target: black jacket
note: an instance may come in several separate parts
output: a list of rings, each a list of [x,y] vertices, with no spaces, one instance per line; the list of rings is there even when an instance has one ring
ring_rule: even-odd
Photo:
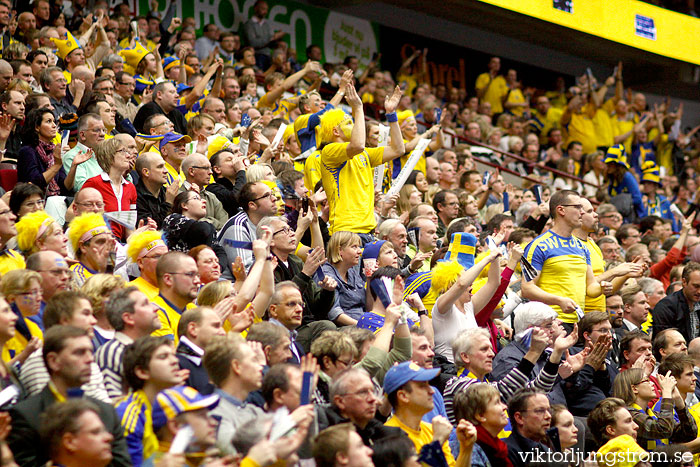
[[[355,425],[357,432],[362,438],[365,445],[372,446],[375,441],[393,435],[402,435],[406,436],[404,432],[400,428],[396,427],[385,426],[382,422],[374,417],[363,429]],[[316,410],[317,414],[318,428],[319,432],[329,427],[343,423],[351,422],[350,420],[343,417],[334,406],[323,406],[319,405]]]
[[[242,170],[236,174],[235,184],[223,177],[216,178],[214,183],[207,185],[205,190],[215,195],[219,201],[220,201],[230,217],[232,217],[236,215],[239,209],[238,197],[242,188],[246,182],[246,172]]]
[[[194,388],[200,393],[204,395],[213,394],[215,387],[210,381],[208,373],[202,364],[201,357],[189,346],[181,339],[176,350],[176,355],[178,359],[181,369],[186,369],[190,371],[189,375],[186,381],[186,385]]]
[[[545,453],[551,451],[550,447],[540,442],[537,442],[521,435],[517,429],[514,427],[509,437],[503,440],[508,447],[508,455],[514,467],[526,467],[530,465],[554,466],[565,466],[565,463],[559,463],[548,461],[547,457]],[[539,460],[537,456],[539,452],[541,456]]]
[[[335,296],[335,291],[328,291],[318,286],[313,279],[302,272],[304,264],[302,260],[295,255],[292,254],[288,256],[288,267],[280,260],[274,272],[275,283],[292,280],[300,289],[305,305],[302,320],[302,325],[315,321],[328,319],[328,314],[334,304]]]
[[[669,328],[676,328],[684,337],[688,343],[693,338],[691,330],[690,317],[690,308],[682,289],[666,297],[659,301],[652,311],[653,321],[653,335],[658,335],[659,332]]]
[[[139,132],[143,132],[143,126],[148,117],[157,114],[162,114],[167,116],[173,124],[175,132],[185,135],[187,134],[187,122],[183,114],[179,110],[175,109],[167,113],[155,102],[149,102],[141,107],[138,111],[133,122],[134,126]]]
[[[9,411],[12,421],[12,428],[7,440],[16,462],[23,467],[42,466],[49,460],[47,447],[39,442],[39,431],[41,415],[52,405],[57,401],[47,384],[41,392],[19,403]],[[113,458],[110,466],[131,466],[132,462],[128,452],[121,422],[113,406],[89,397],[83,397],[98,407],[100,418],[104,424],[107,431],[113,435],[112,447]]]
[[[581,370],[568,378],[563,382],[564,392],[566,396],[568,409],[573,415],[577,416],[586,417],[595,407],[601,400],[612,396],[612,384],[619,371],[613,362],[609,352],[605,362],[606,366],[606,370],[596,370],[586,363]],[[574,355],[582,351],[583,347],[575,346],[570,351],[570,355]]]
[[[160,229],[164,219],[171,214],[172,209],[172,205],[165,200],[165,187],[161,187],[158,197],[153,196],[146,186],[141,178],[136,185],[137,199],[137,217],[138,221],[145,220],[149,217],[154,220]]]

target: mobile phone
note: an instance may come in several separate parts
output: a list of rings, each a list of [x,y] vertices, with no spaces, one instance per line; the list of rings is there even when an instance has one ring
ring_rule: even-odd
[[[308,197],[304,197],[301,201],[301,207],[303,212],[307,212],[309,208],[309,201]]]
[[[441,120],[442,114],[442,110],[440,107],[436,107],[434,110],[435,122],[437,124],[439,124]]]
[[[547,428],[546,433],[547,435],[551,440],[556,451],[561,451],[561,444],[560,440],[558,427],[552,427],[548,429]]]
[[[95,23],[97,22],[98,18],[96,14],[93,14],[92,17],[92,22]]]
[[[532,187],[532,190],[538,205],[542,203],[542,189],[540,185],[536,185]]]
[[[489,182],[491,177],[491,173],[489,171],[485,171],[483,175],[482,182],[483,185],[488,185]]]
[[[313,373],[309,372],[304,372],[303,375],[301,392],[300,397],[300,405],[305,405],[311,403],[311,389],[313,378]]]
[[[509,205],[509,196],[508,192],[504,192],[503,195],[503,199],[504,213],[506,213],[510,210]]]

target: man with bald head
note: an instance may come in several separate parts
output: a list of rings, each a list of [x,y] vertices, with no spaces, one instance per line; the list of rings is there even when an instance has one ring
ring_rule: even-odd
[[[26,269],[40,273],[42,280],[42,298],[39,313],[29,318],[43,329],[43,314],[46,303],[51,298],[57,293],[67,290],[70,277],[70,271],[65,258],[55,251],[47,250],[32,254],[26,261]]]
[[[153,219],[160,228],[164,219],[171,213],[173,202],[178,192],[179,184],[178,180],[167,186],[167,172],[163,158],[156,152],[144,152],[137,158],[135,169],[139,177],[136,187],[137,195],[137,215],[139,220]]]
[[[20,41],[26,42],[25,35],[29,30],[36,29],[36,19],[33,13],[27,11],[19,14],[18,19],[17,29],[15,33],[15,38]]]
[[[159,259],[156,266],[156,277],[159,289],[159,296],[152,301],[159,307],[158,313],[161,323],[161,328],[152,333],[156,336],[166,336],[177,343],[178,337],[177,331],[180,317],[184,311],[195,307],[193,301],[197,296],[201,283],[196,262],[192,257],[180,252],[168,252]]]
[[[72,80],[81,80],[85,85],[85,89],[88,90],[92,89],[95,78],[95,73],[86,66],[82,64],[80,65],[76,65],[72,70]],[[74,50],[69,56],[74,54]],[[73,84],[71,81],[71,87]]]
[[[199,194],[206,202],[206,217],[202,219],[214,225],[217,231],[221,229],[229,219],[228,215],[222,204],[219,200],[216,195],[204,189],[209,183],[212,173],[212,167],[208,158],[201,154],[196,153],[188,156],[182,162],[181,169],[185,176],[185,180],[180,188],[180,192],[187,191],[193,191]]]
[[[0,92],[4,92],[12,79],[14,74],[12,67],[8,61],[0,59]]]
[[[214,118],[217,123],[224,123],[226,119],[225,105],[221,99],[214,97],[209,97],[205,99],[203,104],[202,113],[208,114]]]

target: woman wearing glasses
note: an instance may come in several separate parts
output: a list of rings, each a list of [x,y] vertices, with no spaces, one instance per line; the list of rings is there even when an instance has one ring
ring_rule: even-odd
[[[637,444],[648,450],[653,450],[660,446],[676,443],[692,441],[696,436],[696,427],[677,388],[677,381],[670,373],[663,375],[659,373],[657,377],[661,393],[661,398],[651,409],[648,404],[657,397],[653,383],[649,379],[642,368],[630,368],[618,374],[613,383],[613,396],[623,400],[638,427],[637,436]]]
[[[90,153],[84,153],[76,156],[67,174],[62,166],[62,150],[60,145],[53,144],[57,133],[57,128],[53,111],[46,108],[32,110],[26,118],[23,129],[22,140],[25,145],[20,150],[18,156],[18,181],[31,183],[46,191],[46,196],[67,195],[72,192],[77,166],[89,159]]]
[[[96,146],[95,153],[97,161],[104,172],[87,180],[83,186],[83,189],[87,187],[97,189],[102,195],[105,212],[135,211],[137,198],[136,188],[132,182],[126,178],[129,172],[133,167],[138,153],[135,140],[127,134],[119,134],[113,138],[103,141]],[[117,239],[122,242],[126,242],[127,232],[126,227],[112,221],[111,229]]]
[[[18,183],[12,190],[10,195],[9,206],[13,213],[17,216],[18,220],[26,214],[33,212],[44,210],[44,191],[36,185],[29,183]]]
[[[10,271],[3,275],[0,285],[0,289],[17,318],[15,326],[16,332],[13,338],[8,340],[2,350],[2,358],[4,362],[12,364],[24,362],[28,356],[41,346],[41,342],[43,338],[43,331],[38,323],[42,323],[37,315],[39,313],[42,298],[41,277],[37,272],[22,269]]]

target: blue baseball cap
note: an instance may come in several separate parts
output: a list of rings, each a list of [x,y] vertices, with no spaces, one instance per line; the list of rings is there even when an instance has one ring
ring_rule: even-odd
[[[193,88],[194,87],[183,83],[179,83],[176,87],[178,94],[180,94],[184,91]]]
[[[179,141],[183,139],[188,143],[192,141],[191,137],[187,135],[183,135],[175,132],[169,132],[164,135],[161,140],[159,144],[159,149],[162,149],[164,145],[170,143]]]
[[[362,255],[362,259],[377,259],[379,255],[381,248],[386,242],[385,240],[379,240],[372,242],[365,245]]]
[[[218,405],[220,398],[218,394],[213,394],[205,396],[201,394],[194,388],[187,386],[177,386],[161,391],[157,396],[153,405],[152,420],[154,432],[158,430],[169,421],[183,413],[204,409],[212,409]]]
[[[420,368],[415,362],[407,361],[399,364],[389,369],[384,378],[384,390],[386,394],[391,394],[406,384],[411,381],[418,381],[422,382],[429,381],[436,377],[440,371],[439,367],[431,370]]]

